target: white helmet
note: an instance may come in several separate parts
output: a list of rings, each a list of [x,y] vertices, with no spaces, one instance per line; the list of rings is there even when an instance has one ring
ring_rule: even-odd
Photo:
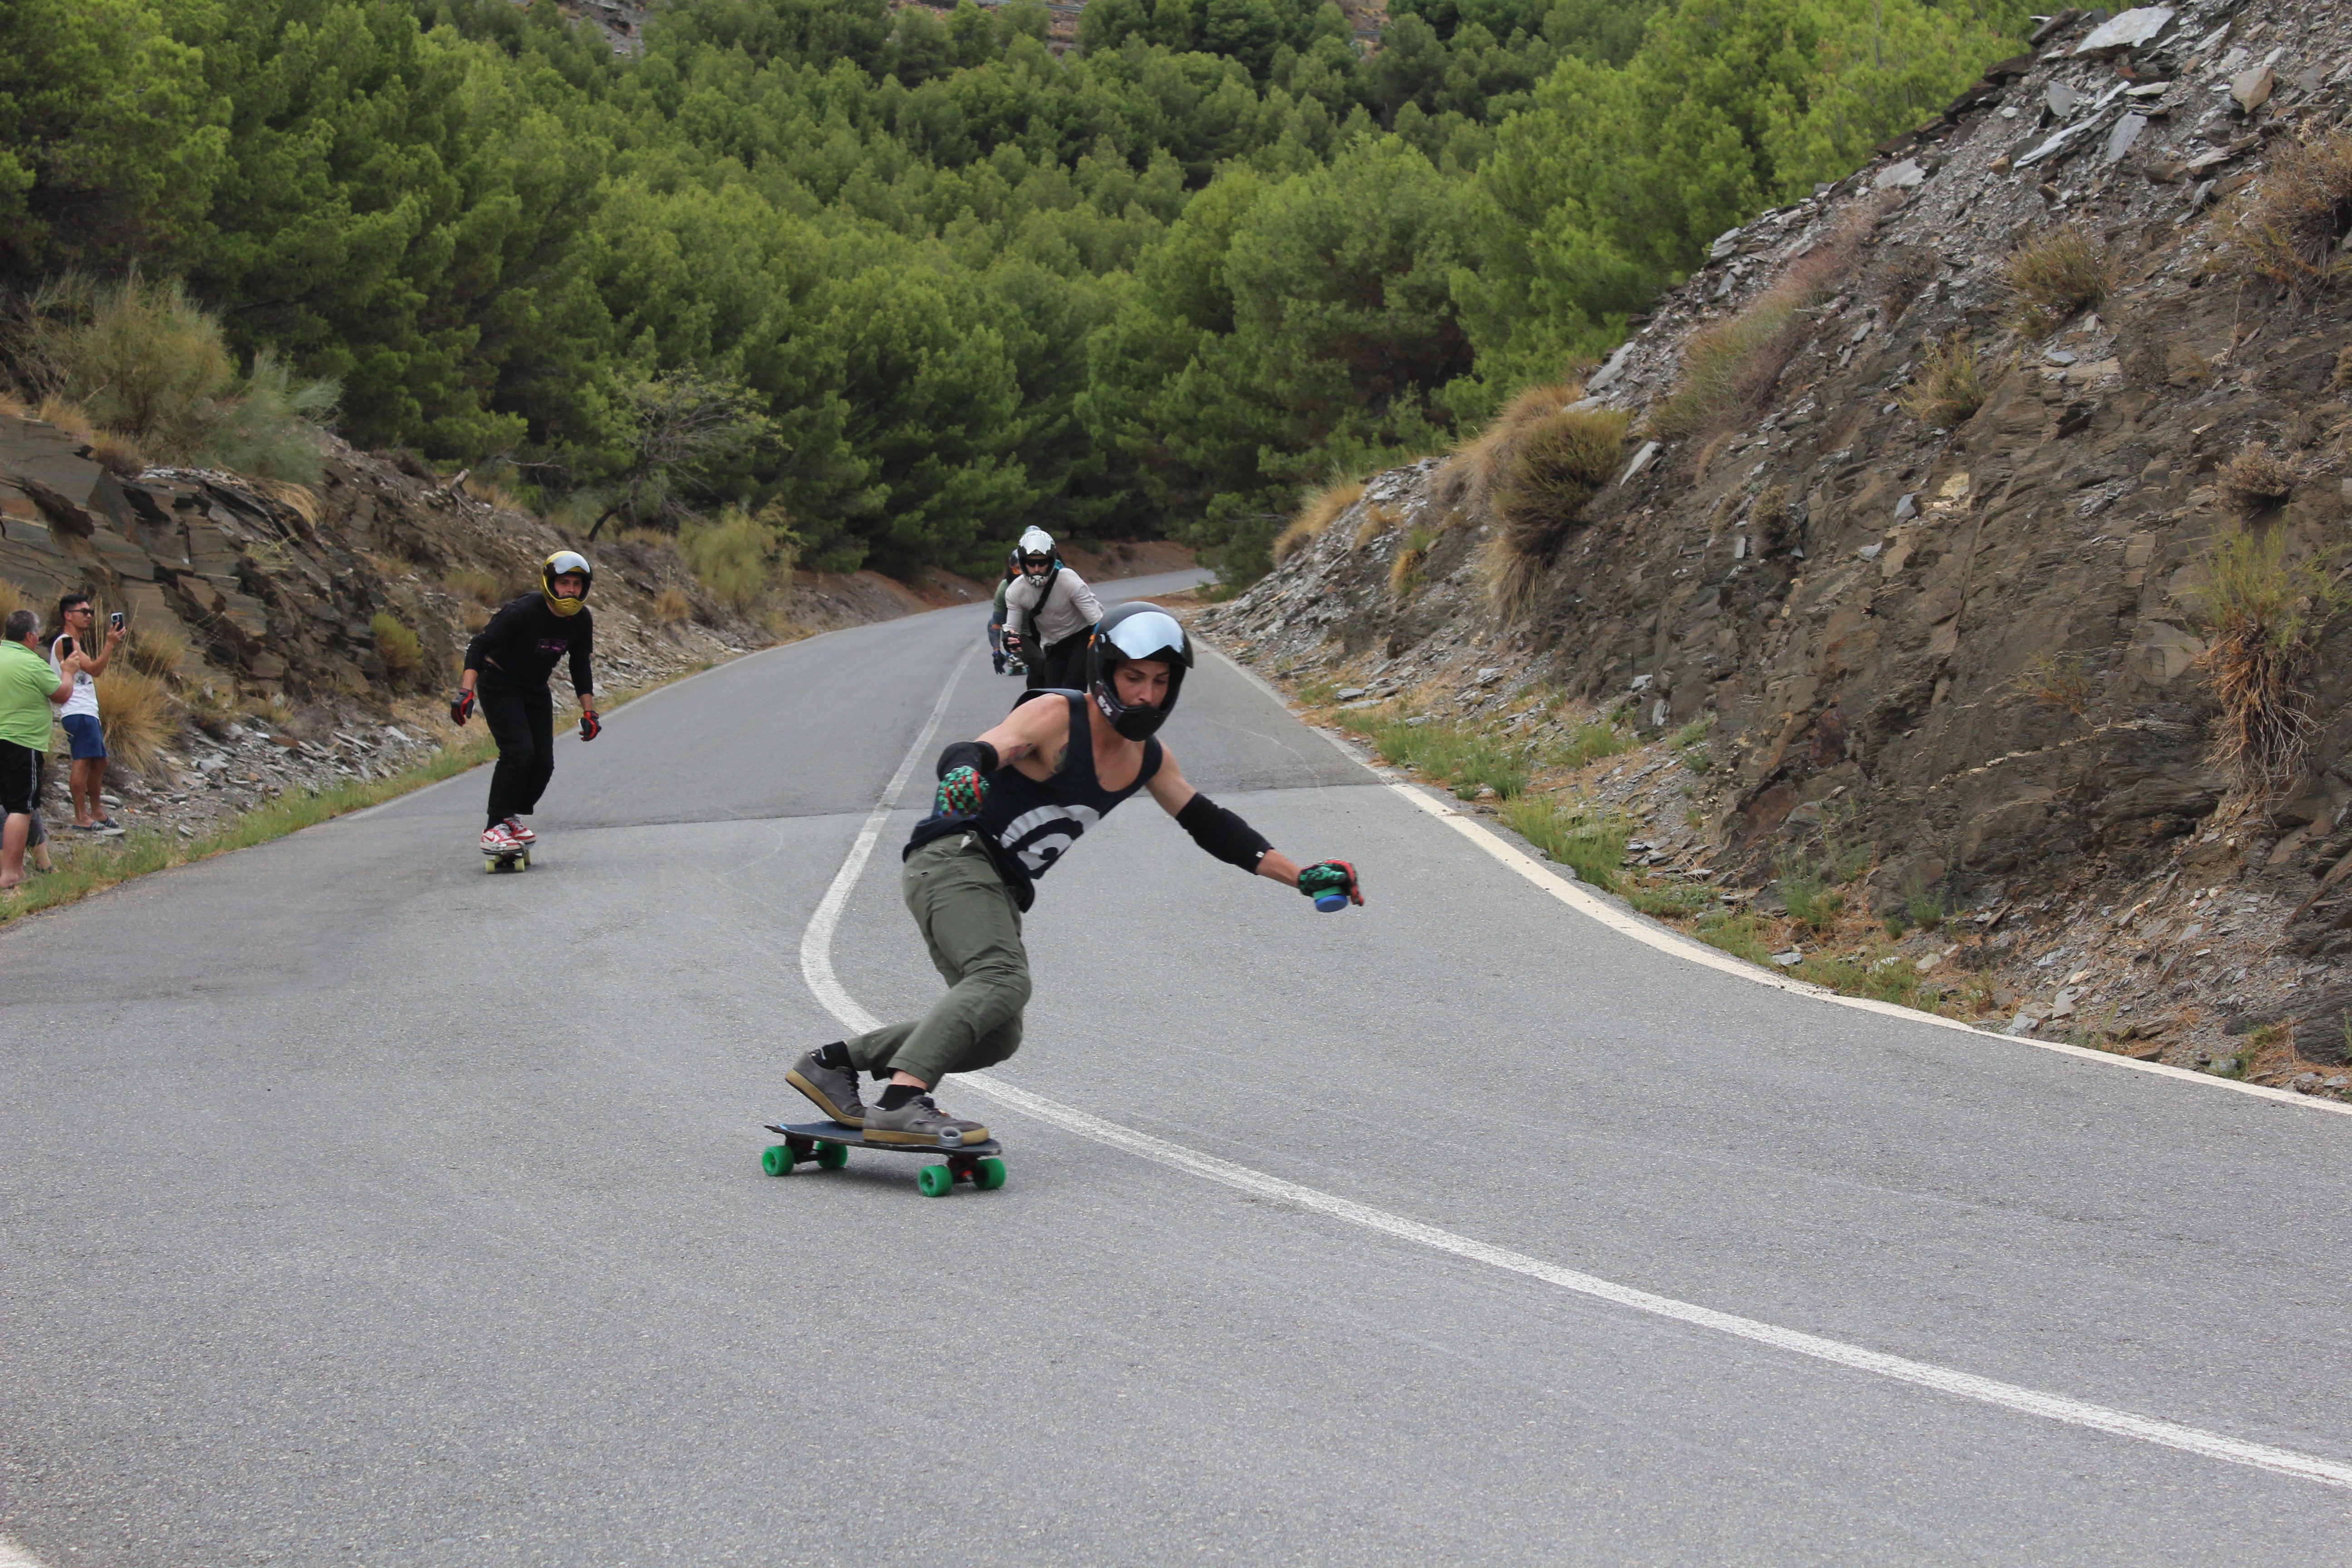
[[[1042,528],[1032,526],[1024,531],[1017,542],[1016,552],[1024,567],[1031,559],[1043,559],[1049,566],[1057,563],[1057,553],[1053,537]]]

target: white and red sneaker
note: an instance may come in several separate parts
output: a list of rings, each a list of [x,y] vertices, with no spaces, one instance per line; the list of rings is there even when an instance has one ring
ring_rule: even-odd
[[[535,844],[537,836],[534,831],[525,825],[517,817],[510,816],[501,825],[514,841],[526,846]]]
[[[520,847],[520,844],[511,834],[504,823],[491,825],[480,837],[480,847],[484,852],[505,852]]]

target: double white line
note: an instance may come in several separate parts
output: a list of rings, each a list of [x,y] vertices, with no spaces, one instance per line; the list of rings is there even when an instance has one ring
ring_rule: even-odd
[[[970,1089],[1058,1129],[1189,1174],[1615,1305],[1853,1370],[2029,1415],[2331,1487],[2352,1489],[2352,1466],[1823,1338],[1622,1285],[1284,1179],[1087,1113],[982,1072],[957,1076],[958,1090]],[[905,785],[933,741],[971,654],[956,667],[918,738],[869,816],[804,931],[801,952],[803,976],[812,993],[845,1027],[862,1034],[881,1025],[841,986],[831,963],[830,946],[842,912]]]

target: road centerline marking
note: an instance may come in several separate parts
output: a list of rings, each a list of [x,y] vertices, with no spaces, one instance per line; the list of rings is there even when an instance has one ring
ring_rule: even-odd
[[[2294,1479],[2352,1490],[2352,1465],[2143,1415],[1765,1322],[1623,1285],[1280,1177],[1119,1124],[1016,1087],[990,1072],[957,1074],[958,1084],[1070,1133],[1202,1179],[1553,1286],[1590,1299],[1948,1395]],[[834,972],[829,951],[841,913],[908,777],[932,740],[972,652],[958,663],[919,734],[862,828],[803,934],[801,965],[811,992],[842,1025],[861,1034],[882,1024],[845,990]]]

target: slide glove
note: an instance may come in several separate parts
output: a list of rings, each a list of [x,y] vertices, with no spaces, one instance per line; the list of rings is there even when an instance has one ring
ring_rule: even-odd
[[[969,765],[961,765],[950,769],[940,778],[935,795],[934,815],[943,816],[976,816],[982,810],[987,794],[987,781],[978,770]]]
[[[594,740],[601,732],[601,721],[595,713],[583,711],[580,723],[580,738],[583,742]]]
[[[1346,861],[1325,860],[1305,868],[1299,873],[1297,885],[1301,892],[1314,900],[1317,909],[1324,912],[1335,912],[1351,903],[1360,906],[1364,903],[1354,868]]]
[[[461,727],[466,724],[476,705],[476,694],[470,689],[461,689],[453,698],[449,706],[450,718],[453,723]]]

